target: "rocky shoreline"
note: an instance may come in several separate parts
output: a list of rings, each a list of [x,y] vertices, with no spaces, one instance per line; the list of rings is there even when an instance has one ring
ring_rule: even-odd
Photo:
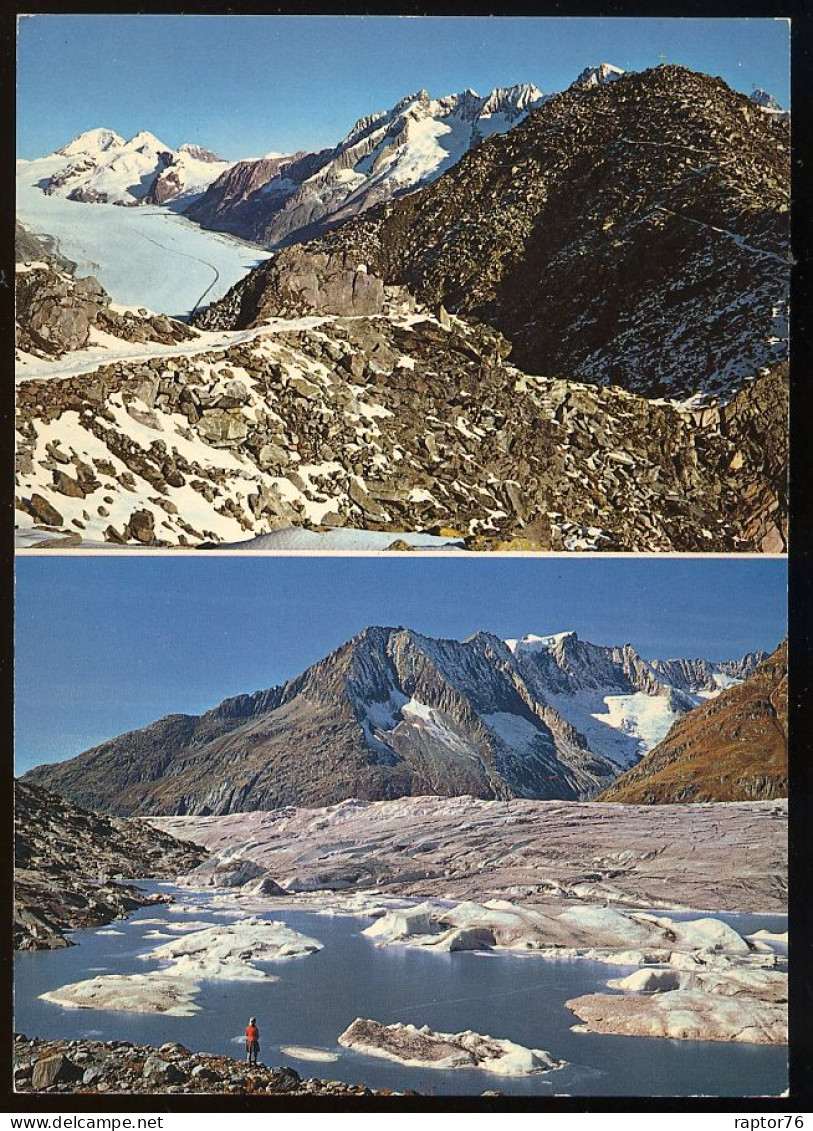
[[[72,929],[103,925],[126,917],[136,908],[171,901],[165,894],[151,894],[121,881],[123,877],[170,879],[184,866],[197,866],[205,857],[205,850],[150,829],[143,823],[95,813],[74,805],[47,789],[15,782],[14,947],[21,950],[51,949],[73,945],[63,932]]]
[[[251,1066],[230,1057],[207,1053],[196,1053],[177,1043],[167,1043],[157,1048],[114,1040],[103,1042],[84,1039],[68,1040],[45,1040],[14,1033],[14,1088],[16,1093],[77,1094],[226,1094],[235,1095],[266,1094],[293,1096],[335,1096],[358,1097],[404,1095],[419,1095],[413,1091],[398,1093],[388,1089],[372,1090],[365,1085],[313,1078],[302,1078],[292,1067]]]

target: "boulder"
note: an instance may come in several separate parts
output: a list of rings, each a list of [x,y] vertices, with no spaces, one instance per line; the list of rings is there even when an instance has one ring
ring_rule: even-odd
[[[75,1063],[62,1054],[42,1057],[35,1063],[32,1078],[32,1088],[37,1091],[46,1089],[56,1084],[76,1082],[82,1078],[83,1072]]]
[[[142,1074],[145,1079],[156,1083],[167,1084],[182,1083],[186,1078],[185,1074],[175,1065],[156,1056],[148,1056],[144,1063]]]
[[[64,521],[62,516],[41,494],[33,493],[27,502],[26,508],[31,515],[39,522],[47,526],[62,526]]]
[[[150,510],[139,510],[132,513],[126,531],[129,537],[143,544],[149,544],[155,541],[154,516]]]

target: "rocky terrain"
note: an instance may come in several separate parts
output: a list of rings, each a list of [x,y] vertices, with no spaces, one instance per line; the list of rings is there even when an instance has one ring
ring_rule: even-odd
[[[169,878],[200,863],[207,855],[197,845],[180,841],[145,824],[88,812],[43,787],[17,781],[15,785],[15,863],[14,946],[19,949],[42,949],[71,945],[64,935],[64,930],[104,924],[127,915],[131,910],[163,899],[159,896],[148,896],[136,888],[116,881],[122,876]]]
[[[201,224],[274,246],[311,238],[382,202],[436,179],[485,138],[511,129],[544,100],[544,94],[531,84],[495,89],[484,97],[471,90],[434,99],[424,90],[407,95],[389,110],[376,112],[359,120],[335,148],[288,158],[276,169],[266,161],[244,162],[238,178],[228,171],[210,186],[205,195],[185,210],[185,214]]]
[[[352,312],[238,332],[209,332],[189,341],[190,329],[167,319],[139,319],[125,331],[137,340],[152,334],[166,345],[98,349],[78,362],[43,364],[29,380],[21,364],[18,379],[17,499],[19,528],[44,543],[171,545],[231,542],[291,527],[393,531],[450,532],[472,549],[783,550],[785,543],[785,377],[781,369],[757,379],[726,407],[686,412],[623,392],[527,376],[505,361],[508,345],[497,333],[453,319],[404,312],[361,317],[362,310],[394,303],[366,273],[337,271],[330,284],[320,280],[321,304]],[[34,334],[21,317],[22,342]],[[768,421],[775,444],[761,435]]]
[[[146,309],[136,310],[114,304],[110,296],[93,276],[76,277],[75,265],[60,254],[55,241],[37,235],[15,220],[15,341],[18,362],[25,353],[39,359],[57,359],[91,345],[107,342],[156,343],[169,346],[195,338],[197,334],[182,322],[160,314],[151,314]]]
[[[179,838],[203,844],[214,860],[207,867],[221,870],[237,861],[258,868],[245,891],[248,908],[262,872],[276,881],[290,899],[316,900],[319,907],[348,910],[358,898],[374,904],[379,894],[409,897],[464,900],[511,899],[533,907],[574,902],[669,908],[683,907],[785,913],[787,905],[787,804],[781,801],[700,805],[639,806],[526,800],[485,801],[467,797],[425,797],[376,802],[349,801],[315,810],[298,808],[207,817],[150,817],[150,824]],[[197,870],[187,877],[193,889],[205,886]]]
[[[288,275],[306,273],[308,255],[346,255],[386,282],[407,286],[420,300],[489,322],[513,343],[513,360],[526,371],[600,385],[619,385],[649,397],[728,399],[759,373],[787,358],[789,135],[786,126],[719,80],[675,66],[663,66],[596,85],[579,84],[546,102],[508,133],[487,139],[435,183],[350,221],[329,236],[275,256],[235,289],[276,290]],[[250,325],[251,302],[235,324]],[[228,296],[222,301],[226,319],[235,302]],[[216,303],[205,325],[221,317]]]
[[[15,281],[17,316],[15,323],[15,343],[18,350],[37,358],[61,358],[67,353],[109,341],[115,346],[119,340],[131,343],[157,343],[169,346],[194,338],[196,334],[183,323],[162,314],[151,314],[144,309],[138,311],[116,306],[104,289],[93,276],[78,277],[43,260],[25,260],[16,264]],[[36,239],[28,234],[27,245]]]
[[[76,202],[128,206],[143,204],[165,205],[177,201],[190,201],[204,191],[210,183],[229,168],[229,164],[201,146],[185,143],[174,150],[144,129],[128,140],[110,129],[98,128],[84,132],[46,158],[54,165],[43,191],[50,195],[59,195]]]
[[[787,640],[741,683],[723,691],[718,697],[677,721],[664,739],[637,764],[609,786],[598,800],[640,805],[682,802],[738,801],[786,797],[788,792],[788,736]]]
[[[326,153],[299,153],[238,161],[218,176],[201,196],[185,208],[184,214],[205,228],[226,231],[245,237],[254,230],[266,206],[271,203],[268,192],[263,191],[270,182],[285,182],[298,183],[304,179],[324,161]]]
[[[386,1089],[372,1091],[364,1085],[349,1085],[342,1082],[300,1077],[292,1067],[248,1066],[240,1061],[221,1055],[191,1052],[182,1045],[171,1043],[155,1048],[123,1041],[63,1040],[45,1040],[14,1034],[14,1088],[17,1093],[38,1092],[49,1094],[222,1094],[245,1095],[262,1093],[291,1096],[338,1096],[357,1097],[398,1094]]]
[[[325,805],[351,797],[372,800],[417,794],[471,794],[481,797],[589,798],[665,734],[673,720],[716,691],[712,665],[681,673],[677,686],[667,682],[630,647],[603,647],[580,641],[575,632],[506,642],[482,632],[462,642],[429,638],[403,628],[368,628],[287,684],[232,698],[200,716],[172,715],[65,761],[30,770],[24,780],[45,784],[79,803],[123,814],[206,814],[295,805]]]

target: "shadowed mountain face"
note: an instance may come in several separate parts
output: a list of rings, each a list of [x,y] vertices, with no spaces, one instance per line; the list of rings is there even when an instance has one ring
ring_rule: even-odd
[[[742,683],[724,690],[718,697],[678,720],[662,742],[602,794],[599,800],[637,804],[774,799],[788,794],[787,701],[787,642],[783,642],[776,651],[759,665]]]
[[[19,949],[43,949],[70,945],[61,932],[66,929],[104,924],[156,899],[145,895],[138,889],[115,882],[116,877],[129,876],[172,878],[180,871],[198,865],[207,854],[196,845],[180,841],[144,823],[92,813],[35,784],[15,782],[15,877],[14,944]]]
[[[574,633],[506,642],[482,632],[463,642],[431,639],[406,629],[369,628],[285,685],[227,700],[202,716],[173,715],[103,744],[65,763],[35,768],[24,779],[52,787],[80,803],[124,814],[219,814],[292,805],[319,806],[354,797],[371,800],[422,794],[575,799],[592,797],[668,728],[670,721],[696,704],[695,692],[666,683],[630,647],[606,648],[579,641]],[[613,696],[614,708],[603,707],[604,695]],[[594,709],[606,711],[602,721],[589,713]]]
[[[596,86],[577,86],[547,101],[506,134],[488,138],[434,183],[346,223],[334,233],[305,245],[305,251],[347,255],[389,283],[406,285],[419,299],[489,322],[513,343],[512,360],[527,371],[598,384],[616,384],[646,396],[691,397],[698,394],[728,398],[764,368],[782,362],[787,350],[786,302],[789,279],[789,126],[718,80],[674,66],[664,66]],[[258,270],[265,286],[274,286],[291,258],[299,275],[306,271],[299,248],[283,252]]]

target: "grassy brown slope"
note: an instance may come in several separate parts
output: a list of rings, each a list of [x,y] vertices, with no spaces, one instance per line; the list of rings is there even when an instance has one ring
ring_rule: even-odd
[[[635,804],[772,799],[788,795],[787,715],[787,642],[783,642],[744,682],[722,692],[718,697],[681,718],[657,747],[601,794],[598,800]]]

